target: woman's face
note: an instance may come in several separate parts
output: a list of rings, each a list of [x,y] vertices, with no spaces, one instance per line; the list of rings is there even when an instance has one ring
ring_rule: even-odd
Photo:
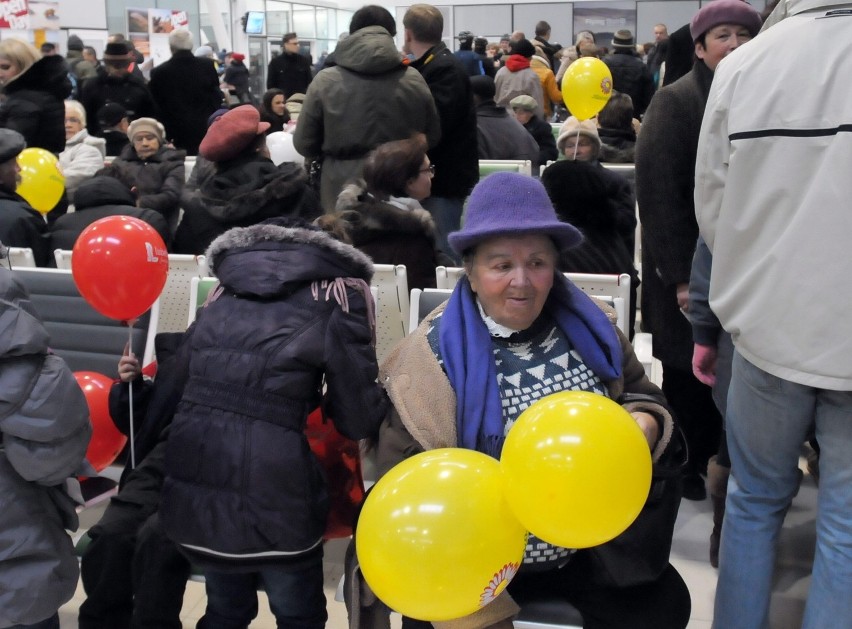
[[[16,63],[5,57],[0,57],[0,86],[5,84],[10,80],[20,74],[21,69]]]
[[[714,71],[722,59],[741,45],[751,40],[752,36],[746,27],[734,24],[722,24],[714,27],[705,33],[703,46],[700,42],[695,44],[695,53],[698,58],[703,60],[709,69]]]
[[[83,129],[83,124],[81,119],[77,112],[66,106],[64,123],[65,135],[67,141]]]
[[[157,136],[152,133],[144,131],[140,131],[134,135],[132,140],[133,146],[139,158],[144,160],[149,158],[155,154],[160,149],[160,144]]]
[[[406,185],[405,191],[408,197],[420,201],[429,197],[431,193],[431,185],[434,174],[434,169],[430,164],[428,157],[424,156],[423,161],[416,177],[409,179]]]
[[[483,309],[495,322],[515,330],[524,330],[531,326],[541,313],[552,286],[556,269],[557,253],[552,240],[546,235],[501,236],[479,244],[467,269],[472,290],[478,297]]]
[[[273,97],[270,106],[271,109],[274,114],[279,116],[283,116],[285,112],[285,100],[284,95],[278,94]]]
[[[595,143],[589,138],[583,135],[578,136],[572,136],[565,141],[563,148],[563,153],[566,158],[570,160],[583,161],[590,161],[594,159],[595,155]]]

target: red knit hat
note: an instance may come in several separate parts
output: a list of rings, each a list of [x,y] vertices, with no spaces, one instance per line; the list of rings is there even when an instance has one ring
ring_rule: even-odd
[[[245,149],[249,147],[257,136],[266,132],[270,128],[270,123],[260,121],[260,115],[257,109],[250,105],[242,105],[229,111],[213,121],[199,147],[199,153],[205,158],[214,162],[229,161],[239,156]]]
[[[240,62],[244,61],[245,57],[246,56],[242,53],[233,52],[231,56],[233,60],[239,61]]]

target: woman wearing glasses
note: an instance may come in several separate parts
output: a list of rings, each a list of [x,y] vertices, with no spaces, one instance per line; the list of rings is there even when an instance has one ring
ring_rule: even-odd
[[[354,246],[370,256],[376,264],[405,264],[410,288],[435,287],[435,265],[450,264],[449,260],[439,260],[434,238],[435,226],[431,215],[421,207],[420,202],[430,196],[432,179],[435,171],[426,154],[427,148],[425,138],[419,137],[382,144],[368,155],[365,161],[363,173],[364,178],[350,182],[339,195],[336,208],[351,225],[351,237]]]

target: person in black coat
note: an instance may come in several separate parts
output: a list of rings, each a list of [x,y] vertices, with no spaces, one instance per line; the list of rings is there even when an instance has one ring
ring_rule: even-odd
[[[532,96],[521,95],[512,99],[510,103],[516,119],[522,125],[538,144],[539,150],[537,164],[542,168],[550,161],[555,161],[558,157],[558,152],[551,125],[540,118],[535,113],[538,108],[538,103]]]
[[[4,99],[0,109],[0,127],[15,130],[22,134],[28,147],[43,148],[58,155],[65,147],[64,121],[65,117],[64,100],[71,94],[71,84],[68,78],[68,69],[63,58],[57,55],[44,57],[28,43],[15,39],[4,39],[0,44],[0,58],[12,67],[5,77],[0,77]]]
[[[286,97],[282,89],[273,88],[264,93],[259,110],[260,112],[261,121],[270,123],[270,127],[267,134],[283,131],[291,118],[286,106]]]
[[[102,136],[106,142],[106,155],[110,157],[118,157],[129,144],[129,139],[127,133],[129,126],[129,122],[126,111],[123,106],[117,103],[109,102],[102,106],[98,111],[98,123],[101,129]]]
[[[143,117],[156,118],[158,113],[155,103],[147,86],[143,80],[130,73],[129,69],[132,59],[130,51],[126,43],[117,42],[107,44],[103,56],[103,61],[106,71],[87,81],[83,87],[81,101],[86,109],[89,134],[100,136],[101,132],[97,114],[100,108],[108,102],[118,103],[124,107],[130,121]]]
[[[201,255],[214,239],[232,227],[246,227],[276,216],[299,216],[310,220],[322,214],[317,197],[309,185],[305,171],[295,164],[286,162],[277,166],[271,161],[266,144],[266,133],[270,123],[261,122],[258,111],[252,105],[243,105],[229,111],[213,122],[200,146],[200,156],[215,163],[216,167],[209,170],[203,180],[199,178],[197,191],[183,196],[182,203],[185,212],[176,234],[173,248],[176,253]]]
[[[198,147],[206,132],[206,119],[221,106],[222,96],[216,71],[209,59],[195,57],[192,52],[193,44],[192,33],[187,30],[175,30],[169,36],[169,44],[172,54],[171,58],[153,69],[148,87],[161,113],[161,120],[166,130],[166,135],[178,149],[185,149],[188,155],[197,155]]]
[[[20,171],[16,159],[19,154],[26,146],[23,136],[19,133],[10,129],[0,129],[0,242],[7,247],[27,247],[32,249],[37,266],[47,266],[50,259],[50,252],[46,238],[47,224],[42,216],[27,203],[25,199],[16,193],[18,175]]]
[[[421,73],[431,92],[439,115],[441,127],[441,140],[427,153],[436,170],[432,185],[432,196],[424,202],[424,206],[433,216],[438,230],[437,237],[438,246],[444,253],[453,256],[446,236],[459,228],[464,200],[479,179],[477,136],[477,122],[471,85],[464,68],[442,41],[443,17],[438,9],[430,5],[418,4],[408,9],[403,19],[405,44],[403,49],[417,57],[410,65]]]
[[[635,116],[641,118],[649,104],[654,93],[654,85],[652,76],[648,68],[636,54],[633,35],[628,29],[623,29],[616,32],[612,40],[613,54],[606,56],[603,60],[610,70],[612,75],[614,89],[629,95],[633,102]]]
[[[313,77],[310,58],[299,52],[299,41],[296,33],[286,33],[282,39],[282,52],[271,60],[268,66],[266,89],[277,88],[283,90],[288,97],[296,93],[306,93],[309,85]]]
[[[626,234],[621,227],[618,212],[613,202],[613,192],[610,181],[603,170],[595,164],[571,160],[564,160],[552,164],[542,173],[541,181],[553,203],[560,220],[571,224],[580,229],[585,239],[580,245],[562,252],[560,256],[560,270],[566,272],[619,275],[626,272],[631,278],[631,307],[629,311],[629,338],[633,338],[635,323],[637,290],[639,282],[639,276],[634,264],[632,233]]]
[[[160,235],[168,247],[171,241],[171,235],[165,218],[160,213],[150,209],[136,207],[136,198],[128,187],[115,178],[106,176],[96,176],[80,184],[75,195],[75,212],[61,216],[50,226],[50,250],[61,249],[72,250],[77,239],[84,229],[97,220],[110,216],[124,215],[140,219],[152,226]]]
[[[231,54],[231,60],[224,72],[222,79],[223,86],[237,99],[238,103],[242,104],[251,103],[253,99],[251,95],[249,83],[250,74],[249,69],[244,65],[245,55],[237,52]]]

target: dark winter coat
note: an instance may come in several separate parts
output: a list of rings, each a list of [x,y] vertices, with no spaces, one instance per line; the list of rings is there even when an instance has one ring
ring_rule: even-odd
[[[4,86],[3,93],[6,97],[0,108],[0,128],[7,128],[17,131],[23,135],[28,147],[42,148],[58,155],[65,147],[64,120],[65,116],[64,99],[68,97],[71,91],[71,85],[67,75],[68,70],[61,56],[48,56],[41,59]]]
[[[106,155],[114,157],[119,156],[124,149],[130,143],[126,133],[120,131],[107,129],[109,130],[103,130],[101,135],[106,140]]]
[[[539,147],[535,140],[517,120],[502,107],[498,107],[493,100],[488,100],[476,106],[477,130],[478,134],[477,141],[479,159],[488,160],[530,160],[534,166],[539,166]]]
[[[248,68],[240,61],[232,60],[230,64],[225,70],[222,79],[224,83],[232,86],[233,91],[239,102],[244,104],[251,102],[249,83],[250,74]]]
[[[647,108],[654,93],[654,85],[652,76],[646,65],[642,61],[632,50],[617,50],[602,60],[610,69],[613,80],[613,89],[631,96],[634,108],[634,115],[638,118],[642,116]]]
[[[198,178],[199,189],[195,193],[184,195],[183,204],[185,212],[176,234],[173,248],[175,252],[196,255],[202,254],[214,239],[233,227],[247,227],[276,216],[300,216],[310,221],[322,213],[315,194],[310,188],[304,170],[292,163],[283,163],[277,167],[268,159],[257,155],[243,160],[222,165],[210,170],[204,179]]]
[[[38,266],[47,266],[51,258],[47,235],[47,224],[42,215],[32,208],[23,197],[15,193],[0,188],[0,243],[8,247],[27,247],[32,249],[35,261]]]
[[[222,102],[222,95],[216,70],[208,58],[197,58],[188,50],[175,51],[169,60],[154,68],[148,86],[152,96],[160,112],[160,119],[166,130],[167,137],[172,140],[176,148],[186,150],[188,155],[197,155],[198,146],[206,133],[208,117],[219,108]]]
[[[171,240],[168,224],[162,214],[150,209],[135,207],[136,199],[127,186],[113,177],[98,176],[85,181],[78,187],[75,199],[75,212],[60,216],[50,227],[50,251],[57,249],[72,249],[77,239],[84,229],[94,222],[104,217],[125,215],[140,219],[152,226],[160,235],[168,246]]]
[[[65,529],[76,530],[78,522],[74,503],[65,491],[65,480],[80,471],[92,432],[86,400],[72,373],[63,360],[49,352],[49,334],[35,312],[25,289],[7,269],[0,269],[0,378],[0,494],[3,500],[0,512],[0,627],[27,625],[44,620],[72,597],[77,585],[79,572],[72,541]]]
[[[694,204],[694,176],[699,132],[713,76],[712,71],[701,61],[696,61],[692,71],[671,85],[662,87],[656,94],[647,112],[636,146],[636,189],[642,226],[642,257],[643,277],[642,314],[643,328],[653,334],[653,353],[661,362],[689,372],[693,347],[691,326],[679,309],[676,297],[676,285],[689,283],[692,261],[698,235]]]
[[[460,50],[455,51],[453,54],[460,62],[468,76],[477,76],[487,74],[483,63],[481,57],[472,50]]]
[[[321,71],[313,81],[304,99],[293,139],[296,150],[305,158],[322,158],[321,197],[323,207],[329,211],[334,207],[338,195],[348,181],[361,176],[366,155],[382,143],[408,138],[417,133],[425,134],[428,146],[434,146],[441,135],[441,125],[426,83],[416,71],[406,67],[388,31],[379,25],[360,29],[341,42],[335,51],[336,66]]]
[[[321,552],[329,501],[323,471],[309,448],[304,430],[308,413],[321,404],[340,432],[354,440],[374,436],[389,404],[377,380],[378,371],[367,304],[372,264],[366,255],[318,230],[265,224],[225,232],[206,252],[212,269],[223,285],[223,293],[200,312],[190,342],[189,379],[169,433],[160,517],[169,536],[201,565],[250,569],[298,562]]]
[[[277,88],[282,89],[288,98],[296,93],[306,93],[313,77],[310,60],[307,56],[296,53],[282,52],[269,63],[268,68],[266,89]]]
[[[567,272],[602,274],[628,274],[631,278],[631,305],[629,327],[631,338],[635,319],[636,292],[640,278],[634,264],[634,254],[632,249],[634,238],[635,216],[631,216],[633,224],[620,215],[614,200],[615,191],[605,169],[594,163],[564,160],[553,164],[543,172],[541,179],[553,203],[560,220],[571,224],[580,229],[584,236],[583,243],[560,253],[560,271]]]
[[[465,199],[479,179],[476,116],[470,82],[464,69],[445,44],[439,43],[410,64],[423,76],[433,97],[440,121],[441,141],[428,151],[429,161],[437,168],[432,183],[432,197]]]
[[[598,131],[602,145],[599,154],[599,160],[603,162],[616,163],[634,163],[635,151],[636,134],[632,129],[628,130],[604,128],[599,128]]]
[[[115,76],[105,72],[92,79],[87,80],[83,86],[81,101],[86,111],[87,119],[87,128],[90,134],[100,136],[100,127],[98,123],[97,112],[106,102],[114,102],[124,106],[130,121],[143,117],[158,118],[158,110],[147,86],[143,80],[131,74]]]
[[[424,209],[405,210],[374,198],[366,192],[364,182],[360,181],[347,186],[338,198],[336,211],[352,225],[350,235],[354,246],[369,256],[376,264],[402,264],[406,266],[409,288],[436,288],[435,267],[440,264],[435,246],[435,225],[430,213]]]
[[[542,168],[549,161],[555,161],[558,157],[558,151],[556,144],[551,125],[540,118],[536,115],[534,115],[524,127],[537,143],[539,148],[538,159],[538,163]]]
[[[110,165],[95,174],[113,176],[130,189],[136,188],[136,195],[139,206],[155,210],[164,216],[171,227],[176,226],[180,203],[180,195],[185,183],[185,167],[184,162],[187,152],[163,146],[152,156],[146,160],[141,160],[132,145],[128,145]]]

